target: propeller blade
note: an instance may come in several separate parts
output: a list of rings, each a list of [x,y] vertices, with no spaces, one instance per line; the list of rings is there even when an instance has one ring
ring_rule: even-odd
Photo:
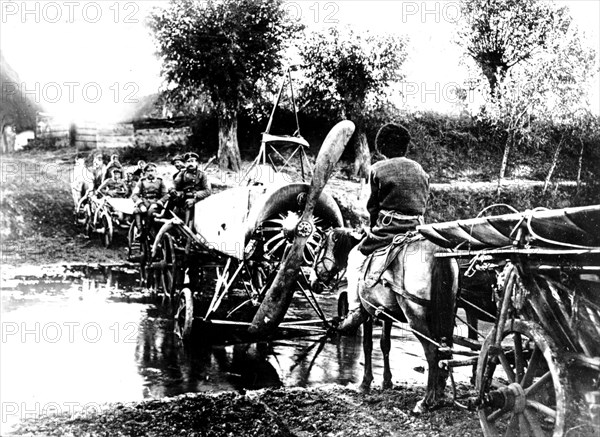
[[[300,268],[304,260],[304,248],[314,229],[311,220],[315,206],[332,172],[355,129],[355,124],[348,120],[344,120],[333,127],[325,139],[318,154],[312,180],[301,219],[296,227],[295,238],[291,247],[279,268],[276,276],[266,294],[249,328],[249,333],[263,335],[273,332],[282,321],[292,300]]]

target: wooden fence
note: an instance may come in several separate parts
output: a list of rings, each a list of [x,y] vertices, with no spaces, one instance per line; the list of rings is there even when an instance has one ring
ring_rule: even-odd
[[[37,138],[46,138],[64,142],[65,146],[72,145],[81,151],[85,150],[136,147],[151,148],[161,146],[169,146],[175,144],[185,144],[191,133],[189,125],[189,119],[181,117],[174,119],[147,119],[124,123],[105,124],[90,122],[80,122],[76,124],[69,124],[57,121],[46,115],[38,115],[36,134]]]

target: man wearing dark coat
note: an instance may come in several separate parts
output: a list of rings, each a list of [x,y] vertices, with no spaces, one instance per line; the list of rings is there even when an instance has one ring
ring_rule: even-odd
[[[165,204],[168,198],[168,193],[164,181],[156,175],[157,167],[154,163],[150,163],[145,166],[144,175],[137,183],[132,194],[132,199],[135,205],[134,212],[138,229],[142,229],[142,216],[146,215],[151,218],[155,214],[159,212]]]
[[[173,180],[175,180],[179,174],[185,170],[186,166],[184,158],[184,155],[176,154],[171,161],[171,164],[176,168],[176,172],[173,175]]]
[[[129,192],[129,188],[126,182],[123,178],[123,173],[122,168],[118,167],[113,167],[111,171],[111,176],[104,181],[98,189],[98,193],[111,197],[117,197],[121,198],[128,197]]]
[[[387,158],[372,165],[369,178],[371,192],[367,205],[370,218],[370,229],[366,236],[349,254],[347,272],[349,313],[342,321],[339,327],[341,333],[352,333],[365,319],[367,314],[360,304],[359,291],[364,265],[368,256],[376,250],[392,243],[395,235],[415,230],[417,225],[422,224],[429,194],[429,176],[418,163],[405,157],[411,137],[408,131],[401,125],[389,123],[383,126],[377,134],[375,144],[377,152]]]
[[[176,176],[174,180],[174,190],[173,197],[175,197],[175,205],[179,211],[185,211],[186,223],[192,220],[193,210],[194,205],[212,194],[212,187],[206,175],[202,170],[198,169],[199,156],[195,152],[191,152],[184,155],[186,166],[185,170],[180,171]]]
[[[108,179],[108,178],[112,177],[113,172],[112,174],[113,169],[118,168],[122,169],[122,165],[119,161],[118,155],[115,154],[111,155],[110,160],[105,169],[104,180]]]
[[[99,188],[103,181],[105,173],[104,158],[103,153],[99,153],[94,156],[92,164],[91,171],[93,175],[93,190],[97,190]]]

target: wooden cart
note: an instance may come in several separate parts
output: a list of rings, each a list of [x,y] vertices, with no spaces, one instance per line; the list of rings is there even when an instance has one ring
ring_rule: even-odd
[[[468,261],[468,274],[478,270],[493,269],[498,275],[497,292],[488,298],[496,300],[495,325],[480,346],[476,375],[477,407],[484,436],[506,435],[559,436],[598,435],[600,421],[600,205],[584,207],[550,210],[540,209],[531,211],[421,226],[418,230],[430,240],[452,251],[439,255],[461,258]],[[453,360],[452,365],[461,365],[460,360]],[[465,359],[462,364],[474,362]]]

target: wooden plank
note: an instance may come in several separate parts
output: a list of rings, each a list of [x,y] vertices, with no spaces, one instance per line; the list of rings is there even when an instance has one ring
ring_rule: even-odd
[[[98,137],[96,140],[97,143],[126,144],[133,144],[134,142],[133,138],[123,137],[106,138]]]
[[[88,142],[76,142],[76,144],[75,144],[78,150],[91,150],[96,149],[96,143]]]
[[[112,149],[116,148],[133,147],[133,143],[127,144],[129,143],[119,142],[98,142],[97,145],[98,148],[103,148]]]
[[[99,131],[98,130],[97,135],[101,137],[131,137],[135,136],[133,131],[128,132],[124,131]]]
[[[488,249],[476,250],[459,250],[451,252],[440,252],[435,254],[436,257],[445,258],[472,257],[478,255],[482,256],[487,255],[493,256],[498,255],[525,255],[548,256],[555,256],[559,255],[568,256],[582,256],[596,254],[600,254],[600,248],[588,249],[557,249],[535,248],[522,248],[511,247],[507,248]]]
[[[124,125],[104,126],[98,127],[97,131],[99,135],[133,135],[134,133],[133,125]]]
[[[96,134],[83,134],[77,133],[75,137],[77,140],[86,141],[96,141]]]

